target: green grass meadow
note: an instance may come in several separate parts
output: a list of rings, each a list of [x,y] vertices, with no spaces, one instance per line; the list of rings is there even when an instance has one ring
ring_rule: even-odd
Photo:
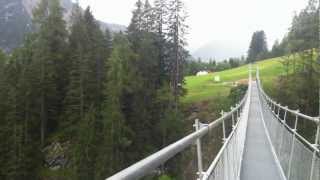
[[[186,96],[182,100],[183,103],[186,104],[194,103],[212,99],[213,98],[219,96],[225,97],[229,95],[230,90],[232,87],[234,82],[240,81],[248,79],[248,75],[249,69],[248,64],[240,67],[232,69],[219,72],[212,73],[208,75],[202,76],[189,76],[185,78],[186,82],[185,87],[187,91]],[[280,75],[284,73],[283,66],[281,62],[281,58],[273,58],[275,59],[270,59],[259,62],[253,65],[253,77],[255,77],[255,70],[257,65],[260,70],[260,74],[263,84],[268,92],[272,88],[276,78]],[[220,77],[220,82],[215,82],[214,79],[215,75]]]

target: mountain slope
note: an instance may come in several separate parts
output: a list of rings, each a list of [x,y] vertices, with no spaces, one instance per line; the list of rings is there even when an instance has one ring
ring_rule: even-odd
[[[2,49],[8,52],[14,48],[15,48],[20,45],[26,33],[31,31],[31,18],[21,0],[1,0],[0,3],[0,49]]]
[[[229,58],[234,57],[238,57],[242,56],[246,54],[246,49],[243,47],[247,47],[247,45],[242,43],[229,41],[227,40],[226,40],[221,42],[217,41],[211,42],[204,45],[192,53],[193,57],[198,58],[200,58],[204,60],[214,59],[218,61],[222,61]]]
[[[204,76],[192,76],[186,77],[186,83],[185,87],[187,91],[187,95],[183,98],[183,102],[188,104],[191,103],[199,102],[210,99],[215,97],[228,96],[230,90],[234,85],[235,82],[241,83],[245,82],[248,77],[248,64],[240,67],[219,72],[215,72],[215,73]],[[260,73],[263,84],[267,91],[271,87],[273,83],[275,78],[276,78],[284,72],[284,70],[281,62],[281,58],[276,58],[260,61],[253,65],[253,71],[258,66],[260,70]],[[219,76],[221,81],[219,82],[214,82],[214,76]],[[255,75],[253,73],[253,78]]]
[[[13,49],[19,46],[23,41],[25,34],[32,31],[32,13],[33,9],[37,6],[40,0],[0,0],[0,48],[7,52],[9,52]],[[64,10],[64,18],[68,23],[70,18],[72,10],[73,4],[71,0],[60,0],[62,6]],[[105,23],[106,22],[99,21],[100,25],[103,30],[107,28],[114,32],[123,31],[127,28],[121,25]]]

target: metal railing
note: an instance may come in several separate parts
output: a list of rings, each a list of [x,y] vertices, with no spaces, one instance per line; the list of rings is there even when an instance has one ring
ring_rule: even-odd
[[[220,150],[218,154],[208,169],[202,176],[202,180],[233,180],[240,179],[240,175],[242,162],[243,153],[245,144],[247,125],[248,120],[249,116],[249,108],[251,100],[251,91],[252,87],[251,82],[252,82],[251,73],[251,64],[250,66],[249,79],[249,83],[248,90],[246,96],[246,101],[242,112],[241,113],[240,120],[235,123],[232,115],[232,125],[233,129],[229,136],[228,135],[227,139],[224,132],[224,145]]]
[[[198,173],[199,179],[232,179],[231,176],[235,177],[239,176],[241,167],[241,162],[245,138],[246,133],[240,132],[246,130],[250,102],[251,90],[251,66],[250,64],[249,83],[248,91],[245,96],[236,107],[232,107],[230,112],[224,113],[223,112],[220,118],[209,124],[201,124],[197,119],[194,125],[196,128],[196,132],[192,133],[176,142],[168,146],[146,158],[110,177],[106,180],[129,180],[138,179],[148,175],[176,155],[195,144],[197,145]],[[223,130],[223,137],[224,145],[215,159],[207,171],[203,172],[201,144],[201,138],[219,126],[222,126]],[[225,120],[232,118],[232,123],[233,129],[231,133],[227,135],[225,124]]]
[[[257,82],[260,96],[263,108],[263,113],[265,117],[265,124],[270,136],[271,141],[280,165],[282,171],[287,180],[320,180],[320,153],[319,149],[320,123],[319,117],[310,117],[299,112],[299,110],[292,110],[287,107],[281,105],[269,97],[263,90],[259,75],[259,71],[257,68]],[[306,121],[311,124],[315,133],[313,138],[314,142],[310,142],[309,138],[304,137],[298,130],[299,124],[302,121]]]

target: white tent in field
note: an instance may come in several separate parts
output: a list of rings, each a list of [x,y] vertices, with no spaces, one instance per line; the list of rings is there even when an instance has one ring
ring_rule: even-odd
[[[206,71],[200,71],[195,75],[198,76],[202,76],[210,74]]]

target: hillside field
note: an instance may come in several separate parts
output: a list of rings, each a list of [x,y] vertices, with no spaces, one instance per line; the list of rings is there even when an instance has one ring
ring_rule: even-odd
[[[244,65],[237,68],[232,69],[219,72],[212,73],[208,75],[202,76],[189,76],[185,78],[186,82],[185,87],[187,91],[186,96],[182,100],[183,104],[187,104],[199,102],[213,98],[219,96],[228,96],[231,88],[234,86],[235,82],[241,83],[247,81],[249,69],[248,65]],[[263,83],[264,87],[267,91],[272,87],[275,78],[284,73],[283,66],[281,62],[281,58],[275,58],[258,62],[253,65],[253,79],[255,76],[255,71],[257,66],[259,67],[261,79]],[[215,82],[214,79],[215,75],[220,77],[220,82]]]

